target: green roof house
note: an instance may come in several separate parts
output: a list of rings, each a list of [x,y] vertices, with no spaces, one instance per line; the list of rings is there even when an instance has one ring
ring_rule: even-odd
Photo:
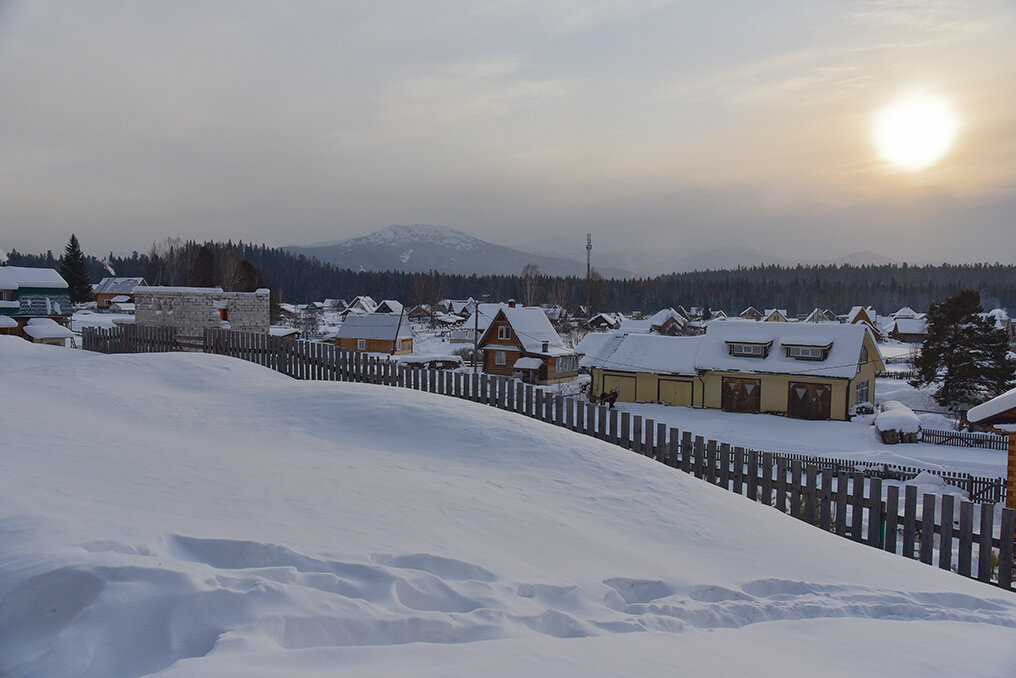
[[[0,266],[0,316],[11,318],[18,322],[20,330],[29,319],[42,317],[55,318],[62,323],[73,313],[67,283],[55,269],[6,266]]]

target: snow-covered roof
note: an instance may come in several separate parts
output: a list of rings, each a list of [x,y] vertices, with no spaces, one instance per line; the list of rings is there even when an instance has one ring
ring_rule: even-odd
[[[269,333],[272,336],[284,337],[291,336],[295,334],[299,334],[299,330],[295,328],[286,326],[270,326]]]
[[[0,329],[8,329],[18,327],[18,322],[11,317],[6,315],[0,315]]]
[[[701,343],[696,365],[699,369],[708,370],[792,374],[847,378],[853,378],[857,373],[860,354],[867,328],[861,325],[814,323],[717,323],[707,325],[706,339]],[[785,346],[828,346],[829,350],[824,360],[801,360],[786,356]],[[770,342],[772,346],[765,357],[734,356],[730,354],[728,343],[763,344]],[[879,355],[869,356],[869,360],[881,361]]]
[[[678,325],[682,327],[686,325],[688,321],[686,317],[681,314],[673,308],[666,308],[658,311],[649,318],[652,326],[657,327],[661,326],[668,320],[672,318],[676,321]]]
[[[778,314],[784,318],[788,318],[788,314],[787,309],[771,308],[773,309],[765,309],[763,315],[763,319],[767,319],[774,315]]]
[[[611,331],[612,332],[592,332],[585,335],[576,346],[575,351],[583,356],[580,360],[580,366],[585,367],[590,367],[593,365],[587,363],[587,359],[600,354],[608,343],[618,341],[623,333]]]
[[[588,324],[592,325],[598,321],[602,321],[613,327],[618,327],[623,320],[623,317],[619,314],[607,312],[600,312],[591,317],[588,321]]]
[[[972,423],[977,423],[1011,409],[1016,408],[1016,387],[1000,395],[970,409],[967,414],[967,419]]]
[[[375,312],[388,312],[396,314],[400,314],[403,312],[404,308],[403,304],[395,300],[385,299],[380,302],[375,309]],[[383,309],[387,306],[387,311],[378,309]]]
[[[0,290],[15,290],[22,288],[67,289],[68,284],[55,269],[9,266],[1,266],[0,271]]]
[[[579,363],[584,367],[612,370],[648,372],[659,374],[679,374],[696,375],[696,360],[700,345],[705,339],[704,335],[689,337],[673,337],[661,335],[612,333],[614,334],[589,335],[579,344],[578,351],[588,351]],[[595,336],[594,340],[586,342],[590,336]]]
[[[127,295],[132,294],[135,287],[145,285],[144,277],[105,277],[93,288],[93,292],[97,294],[108,294]]]
[[[130,302],[130,296],[121,294],[116,296],[115,296],[110,299],[110,303],[115,303]]]
[[[905,317],[898,317],[894,322],[892,327],[893,331],[904,334],[928,334],[927,322],[925,318]]]
[[[515,361],[513,367],[519,369],[539,369],[542,364],[542,360],[534,357],[523,357]]]
[[[463,324],[464,327],[473,328],[477,328],[481,334],[483,333],[497,314],[499,310],[509,308],[507,303],[482,303],[478,304],[479,315],[477,320],[471,312]],[[542,309],[538,309],[542,314]]]
[[[917,312],[908,306],[904,306],[895,312],[890,315],[896,319],[909,318],[913,318],[917,316]]]
[[[29,320],[24,328],[24,333],[35,339],[63,339],[72,337],[73,333],[67,328],[61,325],[49,318],[33,318]]]
[[[337,338],[393,340],[413,337],[413,331],[407,318],[402,317],[398,314],[374,313],[367,314],[350,314],[342,324],[337,333]]]
[[[862,313],[870,320],[874,322],[877,315],[876,311],[874,307],[853,306],[846,316],[846,323],[854,323]]]
[[[805,318],[805,322],[831,322],[833,318],[832,314],[821,308],[816,308]]]
[[[364,295],[356,297],[347,307],[347,309],[359,309],[369,313],[371,313],[377,308],[377,304],[371,297]]]
[[[498,312],[503,314],[526,352],[544,355],[560,355],[573,353],[564,346],[560,338],[541,307],[517,307],[513,308],[505,307]],[[548,344],[548,350],[543,350],[543,343]]]
[[[635,334],[649,334],[653,326],[651,319],[634,319],[626,318],[621,320],[618,331],[622,333]]]

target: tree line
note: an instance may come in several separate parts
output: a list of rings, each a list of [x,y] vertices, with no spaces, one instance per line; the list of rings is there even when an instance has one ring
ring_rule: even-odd
[[[964,289],[976,289],[985,308],[1016,308],[1016,266],[1005,264],[880,265],[762,266],[668,274],[647,278],[605,279],[594,272],[592,278],[545,276],[532,266],[516,275],[468,275],[390,271],[356,271],[344,269],[282,249],[242,242],[199,242],[168,239],[154,245],[148,253],[134,252],[126,256],[85,257],[85,271],[93,284],[108,275],[145,277],[149,284],[219,286],[230,289],[267,286],[280,301],[302,303],[329,298],[349,299],[361,294],[399,300],[409,304],[433,303],[443,298],[478,298],[498,301],[512,298],[529,302],[558,304],[570,309],[589,303],[595,311],[653,311],[670,306],[701,307],[733,315],[750,306],[786,309],[791,314],[805,314],[818,307],[842,314],[857,305],[873,306],[885,314],[905,305],[919,311]],[[26,255],[13,250],[7,257],[11,265],[58,267],[59,262],[51,253]]]

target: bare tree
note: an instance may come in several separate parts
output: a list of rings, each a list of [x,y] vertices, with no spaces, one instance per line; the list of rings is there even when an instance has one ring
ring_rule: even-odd
[[[531,306],[535,305],[537,297],[538,280],[540,275],[538,265],[530,263],[524,266],[521,278],[521,292],[522,302],[524,306]]]

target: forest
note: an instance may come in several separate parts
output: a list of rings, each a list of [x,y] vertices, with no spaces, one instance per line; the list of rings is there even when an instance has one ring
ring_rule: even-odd
[[[237,262],[247,261],[258,270],[278,301],[302,303],[330,298],[351,299],[360,294],[400,300],[408,304],[433,303],[443,298],[479,298],[493,301],[515,298],[525,303],[555,303],[570,309],[587,303],[596,311],[653,311],[670,306],[700,307],[733,315],[748,307],[786,309],[791,315],[806,314],[817,307],[843,314],[855,305],[873,306],[884,314],[905,305],[921,311],[965,288],[979,291],[984,308],[1016,308],[1016,266],[1007,264],[878,265],[788,266],[767,265],[732,269],[667,274],[649,278],[605,279],[594,272],[592,279],[544,276],[528,267],[525,275],[475,276],[389,271],[380,272],[344,270],[279,248],[240,242],[198,242],[167,239],[146,253],[134,252],[127,256],[86,256],[87,275],[93,284],[108,275],[145,277],[149,285],[194,285],[195,262],[204,248],[215,254],[211,272],[204,270],[199,282],[221,284]],[[51,251],[44,254],[24,254],[13,250],[8,256],[9,265],[59,267],[59,260]]]

